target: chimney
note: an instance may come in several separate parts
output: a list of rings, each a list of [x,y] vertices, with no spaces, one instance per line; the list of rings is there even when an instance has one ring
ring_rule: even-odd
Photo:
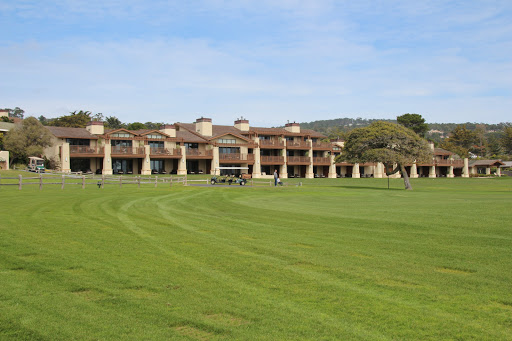
[[[91,134],[96,135],[103,135],[104,133],[104,123],[100,121],[91,121],[87,123],[86,128]]]
[[[206,118],[203,117],[196,119],[195,126],[195,130],[196,132],[205,136],[212,136],[212,119],[210,118]]]
[[[249,131],[249,120],[245,119],[246,118],[241,117],[234,122],[234,126],[235,128],[245,132]]]
[[[176,137],[176,129],[175,125],[166,124],[161,126],[160,126],[159,130],[165,134],[169,135],[171,137]]]
[[[435,142],[429,141],[430,148],[433,152],[435,148],[434,143]]]
[[[299,123],[292,122],[294,123],[289,123],[285,124],[285,130],[292,133],[300,133],[300,127]]]

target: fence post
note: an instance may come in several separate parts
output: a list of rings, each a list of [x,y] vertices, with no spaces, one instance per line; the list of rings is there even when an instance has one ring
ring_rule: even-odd
[[[62,175],[62,182],[61,189],[64,189],[65,183],[65,175]]]
[[[105,176],[106,175],[102,174],[101,186],[102,190],[104,188]]]
[[[85,189],[85,175],[82,175],[82,189]]]
[[[119,185],[121,189],[122,187],[122,175],[120,175],[119,179],[120,181]]]
[[[141,176],[138,176],[138,188],[140,188],[141,180]]]
[[[40,172],[39,177],[39,189],[42,190],[43,184],[42,175]]]
[[[158,180],[158,176],[155,176],[155,189],[157,186]]]
[[[19,190],[23,189],[22,188],[22,176],[20,173],[19,178]]]

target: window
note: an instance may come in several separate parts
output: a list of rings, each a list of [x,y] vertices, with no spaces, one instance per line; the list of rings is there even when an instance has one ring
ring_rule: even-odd
[[[148,143],[150,147],[150,148],[154,149],[157,148],[164,148],[164,142],[162,141],[149,141]]]
[[[188,149],[198,149],[198,143],[185,143],[185,147]]]
[[[165,137],[159,134],[149,134],[145,136],[149,139],[162,139]]]
[[[128,133],[115,133],[110,135],[113,137],[123,137],[127,138],[132,137],[132,135]]]
[[[220,143],[229,144],[235,144],[236,142],[236,140],[234,139],[218,139],[219,144]]]
[[[132,145],[132,141],[130,140],[112,140],[111,143],[112,146],[115,147],[131,147]]]
[[[259,138],[261,140],[271,140],[271,137],[270,136],[260,135]]]
[[[90,146],[90,140],[88,139],[82,139],[68,138],[67,137],[66,142],[70,144],[68,145],[77,146]]]
[[[220,147],[219,149],[219,153],[223,154],[238,153],[240,152],[240,148],[236,147]]]
[[[294,139],[294,138],[290,136],[286,136],[286,140],[288,141],[292,141],[293,143]]]

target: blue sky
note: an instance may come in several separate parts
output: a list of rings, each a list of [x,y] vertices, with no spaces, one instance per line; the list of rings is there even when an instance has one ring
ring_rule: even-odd
[[[295,0],[225,1],[221,0],[183,1],[88,0],[34,1],[0,1],[0,107],[22,107],[28,115],[56,117],[75,110],[87,110],[117,117],[124,122],[192,122],[199,116],[211,117],[215,124],[230,124],[242,115],[254,126],[276,126],[291,121],[304,122],[342,117],[392,118],[405,113],[420,113],[429,122],[493,122],[512,121],[512,1],[301,1]]]

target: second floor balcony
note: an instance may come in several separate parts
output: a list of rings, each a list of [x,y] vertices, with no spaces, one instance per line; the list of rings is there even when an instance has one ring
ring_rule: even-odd
[[[222,162],[226,163],[230,162],[237,163],[253,163],[254,161],[254,154],[233,153],[220,153],[219,156],[219,161]]]
[[[311,158],[308,156],[287,156],[287,164],[294,165],[309,165],[311,161]]]
[[[310,148],[310,143],[307,141],[287,141],[286,146],[287,149],[298,149],[309,150]]]
[[[165,148],[160,147],[156,148],[150,148],[150,157],[153,158],[181,158],[181,149],[179,148]]]
[[[331,158],[329,157],[313,157],[313,164],[316,165],[330,165],[331,163]]]
[[[284,141],[275,140],[271,140],[263,139],[264,140],[260,140],[259,143],[260,148],[273,149],[281,149],[285,147],[284,145]]]
[[[144,157],[145,155],[144,147],[122,146],[115,146],[111,148],[111,153],[113,157]]]
[[[213,151],[211,150],[202,150],[195,148],[188,148],[187,150],[186,148],[186,153],[187,159],[212,159],[213,157]]]
[[[70,156],[75,156],[73,157],[82,156],[103,156],[104,154],[104,147],[90,146],[83,146],[71,145],[70,144],[69,149]]]
[[[284,156],[261,156],[260,158],[261,164],[269,165],[275,165],[284,164]]]
[[[313,144],[312,145],[314,150],[331,150],[332,148],[332,147],[331,143],[327,142],[313,142]]]

